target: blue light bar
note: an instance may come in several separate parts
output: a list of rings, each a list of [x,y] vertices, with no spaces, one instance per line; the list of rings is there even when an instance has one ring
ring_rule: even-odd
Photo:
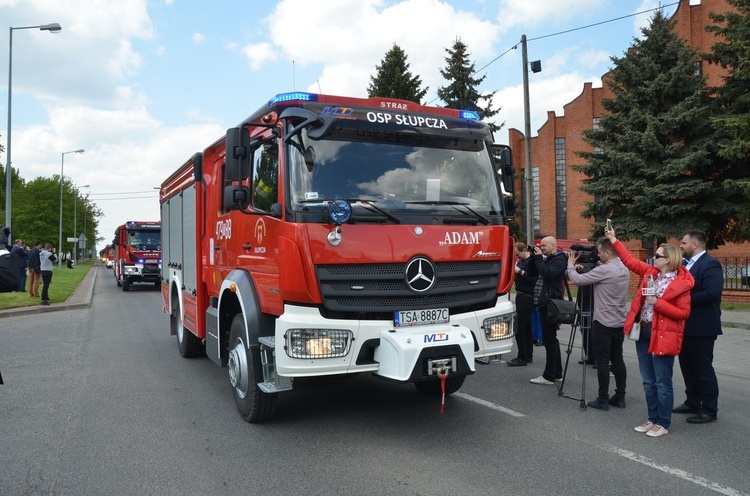
[[[477,121],[481,120],[480,117],[477,112],[474,111],[462,110],[460,115],[462,119],[471,120],[477,120]]]
[[[279,94],[269,101],[269,107],[281,102],[298,101],[308,101],[313,102],[318,101],[318,95],[310,93],[302,92],[293,92],[291,93],[285,93]]]

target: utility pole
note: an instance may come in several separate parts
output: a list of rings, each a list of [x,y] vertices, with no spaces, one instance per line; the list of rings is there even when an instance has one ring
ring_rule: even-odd
[[[529,97],[529,84],[528,75],[529,67],[527,53],[527,42],[525,33],[521,38],[522,49],[524,112],[525,157],[526,202],[525,200],[527,246],[533,246],[534,242],[533,196],[533,176],[531,148],[530,98]],[[531,65],[531,70],[536,73],[541,71],[541,61],[534,61]]]

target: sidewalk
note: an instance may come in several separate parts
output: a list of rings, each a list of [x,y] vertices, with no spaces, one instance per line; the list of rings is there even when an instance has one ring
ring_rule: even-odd
[[[95,283],[98,272],[99,266],[95,265],[89,271],[68,299],[62,303],[53,303],[48,306],[37,305],[0,310],[0,318],[11,317],[23,315],[36,314],[66,310],[85,308],[89,306],[91,302]]]

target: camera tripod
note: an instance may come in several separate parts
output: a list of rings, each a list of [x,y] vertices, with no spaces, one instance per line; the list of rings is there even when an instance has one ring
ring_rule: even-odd
[[[581,357],[585,359],[582,369],[581,392],[580,398],[578,398],[565,394],[564,389],[570,359],[576,336],[579,329],[590,349],[593,345],[591,341],[592,337],[590,332],[593,318],[593,289],[589,286],[578,287],[576,299],[576,313],[574,321],[571,326],[571,330],[566,351],[566,357],[562,379],[558,387],[558,395],[567,398],[580,401],[580,408],[585,410],[587,407],[585,399],[586,379],[586,362],[589,357],[585,356],[586,352],[586,346],[582,346],[581,353]]]

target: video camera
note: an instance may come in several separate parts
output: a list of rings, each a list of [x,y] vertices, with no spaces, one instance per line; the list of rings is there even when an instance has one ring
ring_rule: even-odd
[[[596,245],[590,245],[572,244],[570,249],[574,250],[577,256],[577,263],[583,266],[581,272],[584,273],[589,271],[599,264],[598,251]]]

